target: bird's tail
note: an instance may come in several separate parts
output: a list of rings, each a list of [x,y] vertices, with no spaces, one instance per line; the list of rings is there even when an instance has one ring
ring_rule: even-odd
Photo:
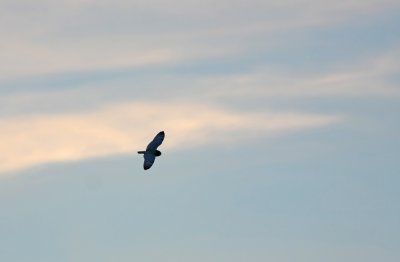
[[[138,154],[145,154],[146,151],[138,151]]]

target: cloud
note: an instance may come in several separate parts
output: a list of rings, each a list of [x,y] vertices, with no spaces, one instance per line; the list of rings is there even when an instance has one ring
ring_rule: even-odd
[[[103,70],[108,69],[129,67],[132,68],[151,65],[172,64],[178,60],[177,56],[173,50],[165,48],[156,48],[152,49],[128,47],[128,43],[122,41],[113,44],[109,43],[95,44],[93,42],[87,43],[77,43],[73,44],[69,43],[61,44],[56,46],[43,43],[37,43],[21,41],[4,43],[2,52],[4,52],[0,65],[0,69],[3,73],[2,79],[7,78],[15,78],[18,76],[28,76],[42,74],[48,74],[62,72],[73,72]]]
[[[332,69],[326,72],[317,72],[313,71],[313,74],[302,72],[285,71],[266,67],[261,67],[256,69],[251,72],[232,75],[204,78],[200,80],[199,86],[217,86],[207,94],[210,96],[221,98],[226,97],[253,97],[258,96],[274,98],[291,96],[299,98],[312,96],[317,97],[333,96],[344,97],[389,96],[400,96],[400,90],[397,88],[398,84],[391,82],[391,76],[396,76],[400,69],[400,54],[399,50],[392,50],[383,54],[373,57],[368,57],[350,64],[338,64]],[[229,94],[225,91],[228,86],[230,90]]]
[[[167,138],[163,146],[163,150],[182,150],[193,147],[214,143],[218,144],[237,143],[244,140],[271,135],[280,135],[295,130],[331,124],[340,120],[335,116],[330,116],[294,113],[258,113],[252,114],[226,111],[220,108],[205,105],[179,104],[128,103],[121,105],[116,105],[90,112],[78,114],[22,116],[0,119],[0,149],[2,153],[0,164],[0,172],[12,171],[29,167],[35,165],[61,161],[71,161],[94,157],[125,153],[131,153],[144,148],[155,133],[162,129],[166,131]]]
[[[284,1],[209,1],[183,1],[179,0],[169,1],[95,1],[89,0],[55,1],[41,0],[34,3],[27,1],[1,1],[0,6],[0,32],[2,39],[0,50],[2,58],[0,62],[1,78],[15,78],[32,75],[105,69],[113,69],[151,65],[162,65],[211,57],[219,57],[228,54],[237,54],[253,48],[260,36],[267,37],[269,45],[282,45],[287,39],[277,38],[269,33],[318,26],[345,21],[361,14],[371,15],[400,7],[398,1],[387,0],[383,1],[372,0],[366,1],[337,1],[329,3],[314,0]]]
[[[83,77],[84,81],[70,79],[67,75],[58,80],[45,79],[33,81],[25,81],[23,89],[14,88],[12,92],[0,96],[0,118],[32,115],[39,114],[76,114],[95,110],[115,104],[142,101],[177,103],[189,102],[195,105],[203,103],[218,105],[224,104],[234,108],[239,108],[261,100],[266,101],[283,98],[297,101],[302,104],[304,98],[322,98],[331,97],[337,99],[346,98],[381,97],[398,97],[400,93],[396,77],[400,67],[400,50],[393,50],[375,57],[369,57],[350,63],[340,63],[323,72],[316,70],[309,72],[288,70],[262,66],[243,72],[212,74],[190,74],[175,72],[151,71],[143,74],[128,71],[115,76],[99,73],[100,77],[89,74]],[[275,103],[274,107],[286,110]],[[62,87],[64,81],[68,82],[66,87]],[[294,104],[290,106],[291,110],[296,108]],[[272,105],[263,109],[270,110]]]
[[[198,75],[176,73],[155,71],[146,76],[130,76],[138,67],[167,66],[179,64],[183,67],[193,65],[193,59],[210,70],[229,67],[260,55],[273,52],[275,47],[283,45],[293,49],[293,40],[302,42],[289,32],[353,20],[361,16],[380,15],[384,12],[399,8],[399,2],[390,0],[347,1],[343,0],[327,3],[315,0],[283,1],[168,1],[95,1],[91,0],[59,1],[40,0],[34,3],[27,1],[2,1],[0,11],[0,32],[2,36],[0,68],[2,72],[0,79],[17,79],[30,89],[29,93],[23,88],[12,96],[0,98],[2,150],[7,153],[0,164],[0,170],[11,170],[54,161],[66,161],[133,151],[147,142],[149,138],[139,134],[154,134],[160,127],[168,129],[170,148],[183,148],[190,144],[204,144],[229,140],[223,133],[228,131],[235,139],[271,134],[330,123],[336,119],[325,115],[260,113],[239,113],[208,105],[210,101],[221,105],[221,98],[246,97],[248,102],[255,98],[272,99],[281,96],[293,96],[300,99],[305,96],[331,96],[393,95],[399,92],[384,79],[398,69],[398,56],[366,61],[352,67],[341,64],[332,72],[311,74],[278,70],[271,61],[248,62],[252,66],[234,74],[203,75],[194,67]],[[119,70],[128,72],[120,79],[105,79],[92,83],[72,82],[73,90],[65,89],[60,100],[60,92],[44,93],[41,84],[31,85],[27,76],[58,73],[95,72],[87,78],[94,79],[103,72],[113,72]],[[160,97],[173,104],[148,104],[128,101],[157,101]],[[50,83],[48,89],[61,90],[63,85]],[[225,64],[214,65],[221,56]],[[34,86],[43,91],[36,93]],[[117,106],[121,101],[126,105]]]

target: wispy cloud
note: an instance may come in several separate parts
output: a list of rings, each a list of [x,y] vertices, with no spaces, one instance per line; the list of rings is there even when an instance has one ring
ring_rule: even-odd
[[[233,75],[221,76],[200,79],[200,86],[216,86],[207,94],[210,96],[222,97],[233,96],[243,96],[252,97],[257,96],[272,97],[290,96],[299,98],[309,96],[321,97],[326,96],[354,97],[377,96],[400,96],[400,91],[395,83],[390,82],[390,77],[398,74],[400,70],[399,55],[399,50],[393,50],[376,57],[369,57],[360,61],[350,64],[340,64],[325,72],[311,73],[287,71],[265,67],[256,69],[252,72]],[[229,87],[230,93],[224,92]]]
[[[214,105],[221,103],[221,98],[249,98],[241,104],[250,103],[253,98],[273,98],[283,96],[294,96],[300,99],[305,96],[398,94],[397,90],[388,84],[385,77],[398,69],[398,54],[380,59],[367,59],[357,65],[340,64],[329,72],[298,73],[277,67],[269,61],[256,62],[244,70],[228,74],[202,75],[201,70],[191,69],[199,75],[172,73],[167,76],[156,70],[144,80],[139,77],[127,77],[116,84],[109,79],[81,88],[81,83],[72,83],[76,89],[59,92],[60,86],[54,85],[55,92],[37,93],[30,83],[26,84],[31,90],[0,98],[1,120],[1,147],[7,154],[0,163],[0,170],[10,170],[53,161],[64,161],[111,154],[132,152],[150,139],[139,134],[152,134],[161,127],[168,129],[169,138],[167,146],[179,148],[183,145],[209,143],[226,139],[225,133],[228,129],[235,139],[256,135],[277,133],[330,123],[336,119],[329,116],[305,114],[298,112],[292,114],[260,113],[242,113],[225,110]],[[226,58],[220,67],[229,67],[232,58],[237,65],[247,58],[273,52],[277,46],[285,45],[293,49],[293,37],[281,33],[340,23],[364,16],[379,15],[384,11],[400,7],[398,1],[387,0],[349,1],[342,0],[330,3],[315,0],[283,1],[185,1],[175,0],[171,2],[159,1],[57,1],[42,0],[34,3],[27,1],[2,1],[0,31],[2,35],[0,69],[2,73],[0,79],[23,79],[27,76],[77,72],[106,72],[164,65],[172,72],[176,63],[182,67],[193,65],[193,59],[204,67],[217,67],[215,58]],[[155,104],[161,96],[165,104]],[[136,101],[150,101],[150,103],[140,103]]]
[[[96,44],[92,42],[88,43],[70,44],[63,44],[54,46],[43,43],[37,43],[20,41],[3,44],[3,50],[2,61],[0,64],[0,69],[3,73],[1,79],[10,79],[20,76],[27,76],[65,72],[71,72],[90,71],[128,67],[133,68],[141,66],[168,64],[172,64],[178,60],[178,56],[173,50],[166,48],[156,48],[152,49],[128,47],[128,44],[121,41],[118,43]]]
[[[231,142],[238,143],[243,140],[270,135],[280,135],[295,130],[331,124],[339,120],[338,116],[330,116],[294,113],[280,113],[247,114],[227,111],[219,108],[202,105],[176,104],[172,105],[164,104],[134,103],[128,103],[81,114],[22,116],[0,120],[1,129],[0,134],[0,149],[2,153],[0,164],[0,172],[9,171],[25,168],[34,165],[62,161],[78,160],[93,157],[124,153],[132,153],[143,148],[156,132],[163,128],[167,133],[167,137],[164,148],[171,150],[181,150],[210,143],[224,143]]]
[[[378,14],[382,11],[400,7],[398,1],[387,0],[383,1],[337,1],[330,3],[313,0],[285,1],[185,1],[175,0],[171,2],[159,1],[59,1],[55,2],[45,0],[32,3],[28,1],[1,1],[0,6],[0,32],[2,39],[0,50],[2,58],[0,62],[1,79],[50,73],[120,68],[159,64],[172,64],[193,59],[203,59],[210,56],[215,57],[241,52],[253,48],[257,39],[270,33],[340,22],[349,19],[353,19],[355,15]],[[266,43],[278,45],[287,40],[271,35]]]

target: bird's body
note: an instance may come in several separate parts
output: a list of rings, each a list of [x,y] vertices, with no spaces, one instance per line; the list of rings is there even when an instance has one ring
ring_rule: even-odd
[[[143,168],[146,170],[150,168],[153,164],[155,160],[155,158],[161,155],[161,151],[157,150],[158,145],[159,147],[163,141],[165,137],[165,135],[164,131],[160,131],[149,144],[147,147],[145,151],[138,151],[138,154],[143,154],[144,160]]]

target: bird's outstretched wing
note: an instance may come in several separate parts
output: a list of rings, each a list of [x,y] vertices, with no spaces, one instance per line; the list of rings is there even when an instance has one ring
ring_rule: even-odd
[[[157,150],[157,147],[161,145],[164,139],[165,135],[164,131],[160,131],[149,144],[146,149],[146,151],[153,151]]]
[[[153,164],[155,160],[155,155],[151,153],[146,153],[142,156],[144,156],[144,162],[143,166],[144,170],[146,170],[150,168]]]

